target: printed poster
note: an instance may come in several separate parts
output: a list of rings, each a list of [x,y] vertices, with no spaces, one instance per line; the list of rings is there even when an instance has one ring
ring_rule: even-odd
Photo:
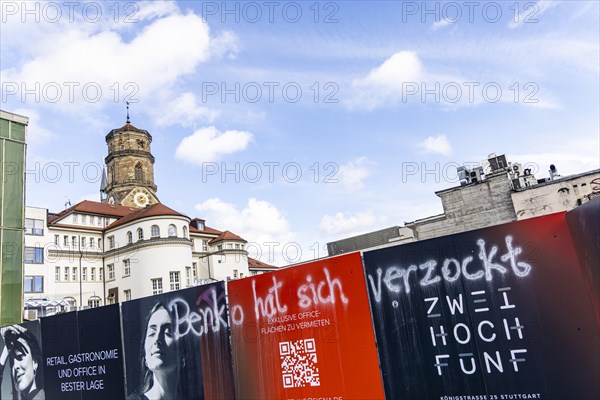
[[[464,398],[493,400],[502,399],[600,399],[600,363],[599,330],[564,212],[469,232],[370,251],[363,254],[386,395],[389,399],[445,399]]]
[[[361,259],[359,252],[234,281],[228,283],[234,369],[238,399],[299,399],[318,398],[335,400],[360,399],[383,399],[383,391]]]
[[[94,400],[115,399],[125,399],[124,386],[123,359],[121,341],[119,305],[115,304],[96,308],[45,317],[41,319],[44,348],[44,357],[46,388],[46,399],[64,400],[69,399]]]
[[[40,323],[39,321],[32,321],[0,328],[0,399],[35,399],[44,398],[45,394],[44,383],[44,367]]]
[[[215,283],[152,296],[122,303],[123,339],[125,354],[125,367],[127,379],[127,399],[141,399],[157,397],[165,399],[234,399],[228,319],[223,281]]]

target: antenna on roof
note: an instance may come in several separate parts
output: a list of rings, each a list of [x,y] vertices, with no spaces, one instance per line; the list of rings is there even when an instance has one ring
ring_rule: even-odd
[[[126,102],[127,115],[126,122],[128,124],[130,123],[129,106],[129,102]]]

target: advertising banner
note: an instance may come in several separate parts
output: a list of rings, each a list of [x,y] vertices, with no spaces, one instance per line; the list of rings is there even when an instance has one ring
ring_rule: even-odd
[[[355,253],[247,278],[228,282],[233,357],[237,397],[243,399],[326,399],[330,400],[365,399],[383,399],[383,391],[360,253]]]
[[[43,350],[44,362],[44,372],[46,399],[51,400],[62,400],[81,399],[80,390],[78,390],[77,385],[80,380],[80,376],[74,376],[73,371],[79,371],[80,363],[75,359],[69,356],[79,353],[79,342],[77,322],[77,311],[42,318],[41,321]]]
[[[600,326],[600,197],[596,197],[571,211],[567,212],[567,221],[572,234],[573,240],[578,251],[584,275],[594,307],[598,326]],[[600,190],[599,186],[596,190]]]
[[[102,307],[42,318],[42,335],[44,346],[44,357],[46,388],[46,399],[85,399],[124,399],[124,380],[120,328],[119,306],[115,304]]]
[[[0,399],[44,399],[45,394],[44,383],[44,366],[41,346],[40,321],[34,321],[0,328]]]
[[[128,399],[160,398],[165,399],[234,399],[227,311],[225,300],[224,282],[215,283],[148,297],[122,303],[123,338]]]
[[[560,213],[429,240],[364,252],[364,260],[386,396],[391,399],[568,399],[596,399],[600,397],[599,333],[591,303],[564,213]]]

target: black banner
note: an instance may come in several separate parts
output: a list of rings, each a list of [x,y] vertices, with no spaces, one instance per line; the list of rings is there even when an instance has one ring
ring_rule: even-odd
[[[29,399],[34,400],[43,399],[45,395],[44,384],[44,365],[41,347],[42,340],[40,332],[40,321],[34,321],[0,328],[0,399]]]
[[[376,250],[363,253],[386,396],[395,399],[468,399],[473,400],[598,398],[600,369],[598,331],[575,249],[563,213],[445,237]]]
[[[122,304],[123,331],[127,381],[127,394],[130,399],[158,398],[175,399],[233,398],[231,355],[228,338],[227,313],[223,282],[201,286],[126,302]],[[210,379],[204,380],[210,372]]]

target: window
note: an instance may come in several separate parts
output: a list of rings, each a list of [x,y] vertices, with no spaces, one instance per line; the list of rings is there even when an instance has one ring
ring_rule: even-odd
[[[108,237],[109,249],[113,249],[115,246],[114,236],[110,236]]]
[[[54,243],[55,245],[59,245],[60,236],[58,235],[54,235]]]
[[[228,249],[232,249],[233,247],[234,246],[230,243],[228,243],[227,246]]]
[[[25,234],[28,235],[35,235],[40,236],[44,234],[44,230],[43,228],[44,222],[43,220],[26,218],[25,221]]]
[[[221,244],[217,246],[217,248],[219,251],[223,249],[223,247]]]
[[[99,280],[102,281],[103,281],[103,268],[99,268],[98,275]]]
[[[235,270],[233,270],[233,275],[234,279],[237,279],[238,277],[238,270],[233,269]]]
[[[83,267],[82,270],[82,281],[87,281],[87,267]]]
[[[235,244],[235,249],[240,249],[240,244],[238,243]]]
[[[43,276],[25,276],[24,279],[24,293],[42,293],[43,291]]]
[[[88,307],[91,308],[99,307],[100,305],[100,301],[101,301],[100,297],[96,296],[92,296],[88,301]]]
[[[64,246],[68,246],[68,235],[64,235],[63,240],[63,242]]]
[[[98,217],[97,221],[97,225],[101,227],[102,225],[102,217]]]
[[[73,214],[73,223],[77,224],[78,222],[78,216],[77,214]]]
[[[27,263],[31,263],[40,264],[44,262],[43,257],[43,248],[39,247],[27,247],[26,245],[25,250],[25,254],[24,262]]]
[[[85,248],[86,246],[86,239],[87,238],[83,237],[81,239],[81,247]]]
[[[154,279],[151,279],[153,294],[154,295],[162,293],[162,278],[158,278]]]
[[[123,276],[129,276],[130,274],[130,261],[129,259],[125,259],[124,261],[123,259]]]
[[[114,264],[107,264],[107,279],[110,280],[114,280],[115,278]]]
[[[160,230],[158,226],[156,225],[152,225],[151,230],[151,238],[160,237]]]
[[[77,271],[77,267],[73,267],[72,272],[72,281],[76,281],[78,280]]]
[[[208,240],[202,240],[202,250],[203,252],[207,252],[208,250]]]
[[[94,225],[95,223],[95,216],[90,216],[90,225]]]
[[[142,228],[138,228],[137,230],[137,234],[138,240],[143,240],[144,238],[143,232]]]
[[[197,278],[198,274],[197,273],[197,264],[198,263],[194,262],[192,264],[192,273],[194,278]]]
[[[176,237],[177,235],[177,228],[172,224],[171,223],[168,227],[168,236],[171,237]]]
[[[131,290],[127,289],[128,290],[124,290],[124,297],[125,301],[127,301],[131,300]]]
[[[69,267],[65,267],[64,270],[64,281],[69,281]]]
[[[172,291],[181,289],[180,288],[180,273],[178,272],[171,272],[169,273],[170,283],[170,290]]]
[[[186,285],[189,286],[190,286],[191,278],[191,269],[190,267],[186,267]]]
[[[90,238],[90,247],[94,248],[95,246],[95,238],[91,237],[93,238]]]
[[[129,244],[133,243],[133,236],[131,231],[128,231],[127,234],[127,243]]]
[[[183,229],[183,235],[186,239],[188,236],[188,229],[185,225],[182,229]]]
[[[55,281],[60,281],[60,267],[58,266],[56,267],[55,268]]]
[[[81,219],[82,224],[87,224],[86,215],[83,215],[82,214]]]
[[[141,164],[140,165],[139,163],[135,165],[135,179],[141,181],[143,181],[144,177],[143,176],[143,172]],[[143,141],[141,147],[140,145],[140,141],[138,141],[138,147],[140,147],[140,149],[143,145]]]
[[[76,246],[77,244],[77,236],[72,236],[71,238],[72,246]]]
[[[96,268],[95,267],[91,267],[90,272],[90,279],[91,281],[95,281],[96,277],[95,270],[96,272]]]
[[[102,239],[98,239],[98,248],[101,249],[102,249]]]

